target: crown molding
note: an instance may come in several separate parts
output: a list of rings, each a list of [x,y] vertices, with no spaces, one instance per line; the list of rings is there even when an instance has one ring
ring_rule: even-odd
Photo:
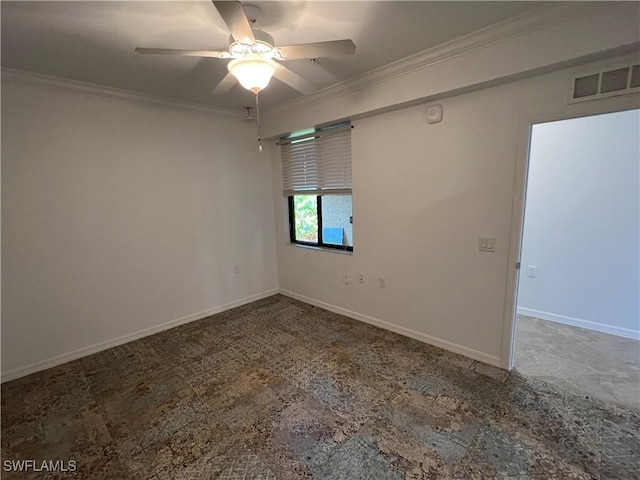
[[[374,85],[424,69],[436,64],[500,43],[505,42],[541,29],[605,8],[600,2],[562,2],[564,3],[540,7],[534,10],[473,32],[364,73],[352,79],[329,86],[310,95],[294,99],[265,111],[268,115],[306,108],[368,88]]]
[[[89,97],[151,104],[180,108],[240,118],[245,114],[235,110],[172,99],[111,87],[58,77],[4,67],[1,68],[2,76],[1,80],[3,85],[16,85],[38,87],[50,90],[67,92]]]

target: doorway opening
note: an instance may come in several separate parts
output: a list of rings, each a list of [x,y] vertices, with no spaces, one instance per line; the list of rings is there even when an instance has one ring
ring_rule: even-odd
[[[602,400],[640,409],[640,109],[536,124],[531,129],[529,156],[518,284],[513,363],[519,373],[572,389]]]

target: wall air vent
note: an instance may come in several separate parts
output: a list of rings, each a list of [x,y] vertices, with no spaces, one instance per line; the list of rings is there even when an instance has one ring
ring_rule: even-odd
[[[604,70],[588,72],[576,75],[571,78],[569,97],[568,103],[573,103],[604,98],[611,96],[640,92],[640,64],[625,65],[618,66]]]

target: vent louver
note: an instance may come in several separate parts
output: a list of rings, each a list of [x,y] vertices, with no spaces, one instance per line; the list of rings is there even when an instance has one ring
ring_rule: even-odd
[[[630,88],[639,88],[640,86],[640,65],[634,65],[632,68],[631,78],[630,83]]]
[[[632,93],[640,90],[640,65],[630,65],[628,64],[603,71],[592,72],[588,72],[574,76],[571,80],[570,88],[569,103],[574,103],[583,101],[594,100],[611,96]]]
[[[598,93],[599,76],[600,75],[596,74],[583,77],[576,78],[575,80],[573,98],[579,98],[594,95]]]
[[[627,88],[627,83],[629,68],[618,69],[602,73],[602,80],[601,84],[600,93],[605,93],[615,91],[623,90]]]

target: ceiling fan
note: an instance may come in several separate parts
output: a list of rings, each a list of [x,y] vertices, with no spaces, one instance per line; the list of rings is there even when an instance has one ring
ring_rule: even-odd
[[[188,50],[157,48],[135,48],[136,53],[145,54],[189,56],[225,59],[232,59],[227,65],[229,72],[218,84],[212,92],[217,94],[226,93],[238,82],[245,88],[256,94],[267,86],[272,76],[305,95],[315,90],[312,84],[278,62],[296,59],[314,59],[322,57],[351,55],[355,53],[355,44],[349,39],[275,47],[272,37],[264,31],[252,29],[251,23],[255,21],[260,12],[259,7],[248,4],[244,5],[237,1],[212,1],[231,33],[229,51]],[[245,10],[253,17],[250,22]]]

